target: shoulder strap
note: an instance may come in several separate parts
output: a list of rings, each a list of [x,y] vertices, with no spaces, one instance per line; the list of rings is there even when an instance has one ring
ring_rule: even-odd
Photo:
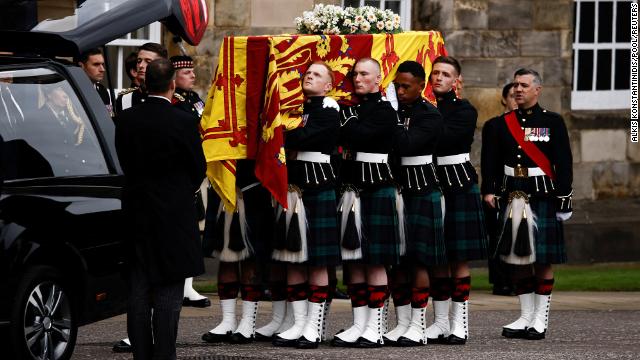
[[[543,152],[531,141],[524,141],[525,134],[518,121],[514,110],[505,115],[505,121],[510,132],[513,137],[523,150],[534,162],[539,167],[543,170],[546,175],[555,181],[555,174],[549,160]]]

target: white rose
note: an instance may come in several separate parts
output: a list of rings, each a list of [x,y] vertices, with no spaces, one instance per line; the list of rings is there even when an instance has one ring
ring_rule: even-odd
[[[370,30],[371,26],[369,22],[367,21],[363,21],[360,25],[360,29],[365,32],[368,32]]]
[[[376,16],[372,13],[368,13],[366,16],[367,20],[370,22],[374,22],[376,20]]]
[[[387,31],[392,31],[394,29],[394,25],[392,21],[388,20],[387,20],[385,24],[385,27]]]
[[[354,25],[351,25],[350,28],[350,33],[352,33],[352,34],[356,32],[358,29],[358,27]]]
[[[377,29],[379,30],[383,30],[385,27],[385,23],[381,21],[378,21],[376,24]]]

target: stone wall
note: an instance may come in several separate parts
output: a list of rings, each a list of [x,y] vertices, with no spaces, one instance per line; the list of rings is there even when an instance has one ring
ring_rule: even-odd
[[[194,58],[197,79],[196,90],[202,96],[206,96],[218,62],[218,54],[223,37],[232,35],[243,36],[275,34],[291,33],[295,32],[294,19],[301,15],[303,11],[311,10],[316,3],[333,4],[339,4],[340,0],[239,0],[206,0],[209,7],[209,23],[203,39],[197,47],[185,46],[190,55]],[[166,33],[165,44],[169,44],[170,53],[175,54],[180,51],[171,42],[171,35]]]
[[[640,196],[640,146],[629,142],[628,111],[572,111],[570,102],[572,74],[573,0],[540,0],[532,1],[510,0],[412,0],[412,28],[423,30],[436,29],[443,32],[448,52],[460,60],[463,68],[463,96],[468,98],[479,110],[478,129],[472,152],[472,159],[478,166],[481,143],[480,129],[485,121],[502,112],[500,101],[502,86],[512,79],[514,71],[521,67],[530,67],[539,71],[543,79],[543,88],[540,104],[545,108],[562,114],[569,128],[574,160],[574,181],[575,199],[595,199],[617,197]]]

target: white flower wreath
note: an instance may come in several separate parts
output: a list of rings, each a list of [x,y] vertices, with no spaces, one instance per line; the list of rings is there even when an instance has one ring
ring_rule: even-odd
[[[362,34],[385,33],[398,33],[402,31],[400,24],[401,20],[399,15],[394,13],[390,10],[381,10],[375,7],[367,6],[356,8],[350,7],[344,8],[334,5],[317,4],[312,11],[305,11],[302,16],[295,19],[295,23],[298,33],[305,34]]]

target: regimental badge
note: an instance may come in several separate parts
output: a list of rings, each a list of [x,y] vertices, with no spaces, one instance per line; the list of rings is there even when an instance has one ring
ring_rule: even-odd
[[[200,101],[197,102],[193,104],[193,105],[195,109],[198,114],[198,116],[201,116],[204,110],[205,105],[204,102]]]
[[[524,141],[539,142],[550,142],[550,128],[524,128],[525,137],[524,135]]]

